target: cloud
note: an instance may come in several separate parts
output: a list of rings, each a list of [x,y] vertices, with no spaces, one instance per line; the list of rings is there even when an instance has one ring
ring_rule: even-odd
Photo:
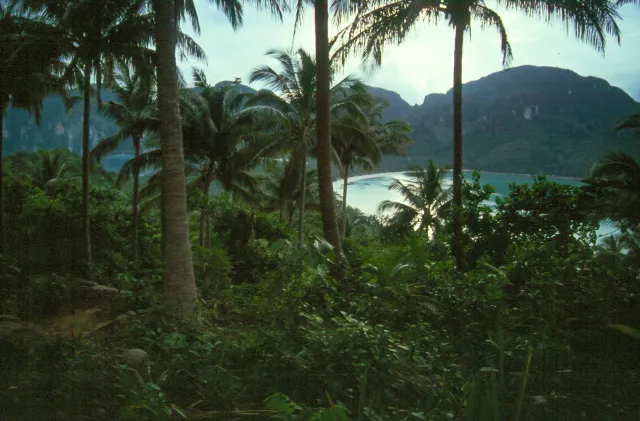
[[[576,40],[572,32],[558,22],[551,24],[510,11],[499,10],[505,24],[514,53],[513,66],[528,65],[554,66],[571,69],[580,74],[601,77],[624,89],[639,89],[629,75],[640,74],[640,51],[637,47],[639,34],[634,23],[640,21],[640,9],[625,6],[621,12],[623,19],[620,23],[623,39],[621,47],[609,38],[606,57],[587,45]],[[203,69],[210,81],[229,80],[239,77],[246,81],[253,67],[264,64],[273,64],[265,55],[266,51],[275,48],[288,49],[292,44],[294,16],[289,14],[282,23],[265,13],[245,6],[244,26],[234,32],[223,14],[207,0],[196,0],[202,28],[201,36],[194,36],[208,55],[208,66],[196,62],[181,63],[180,67],[188,77],[192,64]],[[453,30],[444,21],[438,26],[421,25],[402,45],[385,47],[382,67],[367,78],[369,84],[396,91],[410,104],[421,103],[425,95],[435,92],[445,92],[452,86],[453,56]],[[502,57],[500,51],[498,34],[494,28],[482,29],[475,21],[470,35],[465,38],[463,69],[463,81],[468,82],[502,69]],[[296,35],[295,47],[302,47],[310,52],[314,50],[313,10],[308,8]],[[360,73],[359,60],[355,58],[346,65],[346,71]],[[332,34],[338,30],[332,25]],[[192,34],[186,26],[185,32]]]

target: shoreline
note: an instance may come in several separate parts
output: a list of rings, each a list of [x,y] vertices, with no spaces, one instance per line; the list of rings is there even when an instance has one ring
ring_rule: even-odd
[[[498,174],[505,175],[524,176],[528,176],[532,177],[536,175],[544,175],[550,178],[563,179],[577,181],[582,181],[585,177],[581,177],[561,176],[541,173],[537,174],[533,173],[514,173],[494,171],[480,171],[480,173]],[[463,170],[463,172],[472,172],[475,170]]]
[[[400,174],[408,172],[410,170],[406,170],[402,171],[397,171],[376,173],[360,175],[348,178],[348,184],[359,181],[373,178],[384,177],[389,177],[395,174]],[[519,173],[515,173],[492,171],[480,171],[481,174],[497,174],[511,176],[527,176],[532,177],[537,174]],[[543,174],[550,178],[577,181],[582,182],[583,178],[574,177],[566,176],[559,176],[547,174]],[[339,183],[341,186],[344,181],[340,178],[335,179],[332,184]],[[462,171],[471,173],[475,170],[466,169]]]

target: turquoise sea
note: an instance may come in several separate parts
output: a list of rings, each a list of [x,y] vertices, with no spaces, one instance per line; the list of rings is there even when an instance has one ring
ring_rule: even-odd
[[[384,200],[402,201],[402,197],[397,191],[391,191],[387,188],[395,179],[406,180],[411,179],[403,172],[374,174],[349,178],[347,201],[348,205],[358,209],[367,214],[376,214],[378,205]],[[497,189],[488,205],[495,205],[495,197],[509,194],[509,183],[524,184],[530,184],[534,178],[530,175],[487,172],[481,172],[481,184],[491,184]],[[548,177],[549,181],[578,186],[582,185],[581,180],[558,177]],[[603,223],[598,231],[600,237],[612,234],[616,231],[614,226]],[[343,184],[342,180],[336,180],[334,184],[334,190],[338,195],[342,195]],[[465,179],[471,179],[472,171],[464,171]],[[451,178],[449,174],[446,183],[451,184]]]

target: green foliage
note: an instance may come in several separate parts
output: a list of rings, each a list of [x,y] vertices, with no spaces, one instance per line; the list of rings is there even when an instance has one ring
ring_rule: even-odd
[[[232,264],[224,250],[211,248],[199,247],[194,247],[193,251],[194,269],[199,291],[202,298],[207,299],[221,289],[229,287],[231,282],[231,277],[233,273],[233,268]]]
[[[73,180],[64,180],[45,191],[29,179],[14,175],[15,167],[9,172],[5,193],[11,206],[6,213],[11,248],[0,259],[0,310],[43,325],[45,337],[34,338],[0,319],[0,371],[0,404],[9,419],[123,419],[287,419],[430,420],[488,420],[605,419],[634,420],[637,413],[637,342],[633,337],[640,303],[637,231],[625,230],[623,234],[595,244],[594,231],[599,214],[590,213],[591,194],[537,177],[531,186],[514,186],[494,209],[485,204],[495,190],[482,185],[478,173],[464,187],[465,250],[469,267],[457,272],[449,255],[448,212],[442,214],[442,229],[430,235],[426,230],[405,232],[402,237],[384,237],[388,229],[376,218],[349,211],[354,228],[344,240],[343,255],[337,257],[328,243],[313,234],[321,229],[319,216],[309,211],[304,220],[308,240],[299,245],[278,212],[265,213],[224,194],[212,198],[192,191],[189,205],[196,218],[204,214],[210,221],[204,246],[195,246],[200,223],[191,226],[201,325],[185,325],[166,319],[163,313],[158,210],[142,211],[140,261],[129,263],[130,197],[111,186],[91,190],[96,262],[90,273],[94,280],[122,291],[113,299],[90,297],[74,264],[81,261],[82,237],[74,221],[80,216],[80,192]],[[99,306],[97,330],[70,329],[75,337],[53,336],[55,321],[81,318],[89,306]],[[145,350],[151,364],[139,365],[124,357],[130,349]],[[338,262],[345,275],[338,283],[331,274]]]
[[[268,397],[265,401],[265,406],[269,409],[276,411],[276,415],[272,418],[280,419],[284,421],[346,421],[349,419],[347,409],[339,405],[334,405],[329,396],[328,399],[330,404],[330,408],[312,408],[298,405],[285,395],[278,393]]]
[[[404,202],[395,202],[388,200],[382,201],[378,208],[379,212],[393,211],[394,212],[389,218],[389,225],[405,235],[413,230],[436,234],[441,227],[443,218],[449,208],[451,194],[450,189],[444,189],[444,178],[448,169],[439,167],[430,159],[426,168],[412,167],[407,174],[411,179],[407,181],[396,180],[389,186],[389,190],[395,190],[402,195]]]
[[[506,230],[513,236],[520,237],[524,240],[553,243],[556,249],[567,253],[581,246],[593,245],[595,241],[595,231],[597,225],[588,210],[589,203],[578,187],[547,181],[545,176],[535,176],[532,185],[510,186],[510,198],[497,198],[496,202],[501,221]]]
[[[46,194],[28,180],[9,176],[5,191],[8,201],[13,205],[4,212],[8,226],[6,235],[9,253],[18,259],[21,267],[26,268],[28,274],[51,273],[81,273],[83,254],[78,252],[77,245],[81,243],[83,233],[79,224],[69,222],[80,220],[81,212],[81,197],[79,184],[72,181],[59,183],[55,188],[51,188]],[[95,269],[98,277],[109,277],[129,267],[127,256],[128,233],[130,214],[127,197],[123,192],[110,188],[101,188],[97,187],[90,190],[90,198],[92,205],[90,216],[92,225],[92,246],[95,251]],[[156,226],[149,225],[147,220],[142,229],[148,234],[142,244],[143,258],[153,259],[157,256],[158,244],[153,241],[151,234],[157,230]],[[30,238],[28,242],[23,238]]]

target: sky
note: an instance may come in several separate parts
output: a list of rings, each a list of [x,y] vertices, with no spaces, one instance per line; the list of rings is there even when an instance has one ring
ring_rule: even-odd
[[[640,102],[640,7],[628,5],[620,9],[622,41],[619,46],[614,38],[608,38],[605,55],[576,39],[571,30],[567,31],[561,22],[548,23],[497,8],[505,24],[514,55],[511,67],[526,65],[549,66],[570,69],[583,76],[593,76],[602,78],[625,91]],[[283,23],[264,12],[257,11],[250,6],[245,6],[244,25],[235,32],[222,13],[208,0],[196,0],[202,31],[196,36],[188,25],[184,25],[185,32],[194,37],[207,54],[208,62],[189,61],[178,64],[187,77],[194,66],[204,70],[210,83],[241,78],[246,83],[253,68],[266,64],[277,67],[276,63],[264,54],[271,49],[288,49],[292,47],[294,15],[285,16]],[[357,57],[346,64],[345,72],[363,76],[366,84],[398,92],[409,104],[421,104],[428,93],[445,93],[452,85],[454,31],[444,21],[437,26],[420,24],[409,38],[400,46],[387,46],[384,51],[382,66],[370,74],[362,73]],[[479,24],[472,22],[471,33],[465,39],[463,65],[463,82],[473,81],[503,68],[499,36],[493,27],[482,29]],[[314,52],[313,10],[307,7],[303,22],[297,32],[293,46]],[[337,33],[338,27],[332,26],[330,35]],[[253,83],[255,89],[263,87]],[[492,0],[486,2],[492,8]]]

